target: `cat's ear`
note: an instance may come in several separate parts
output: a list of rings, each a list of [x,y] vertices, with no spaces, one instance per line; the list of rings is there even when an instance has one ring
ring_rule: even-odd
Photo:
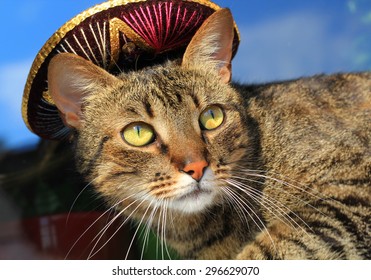
[[[98,90],[103,90],[119,80],[118,79],[103,69],[84,59],[76,55],[67,53],[63,53],[53,57],[48,66],[48,86],[49,94],[60,112],[61,117],[66,125],[74,128],[79,129],[81,124],[81,109],[84,98]]]
[[[188,68],[213,67],[218,73],[222,82],[227,83],[231,80],[231,70],[232,48],[234,36],[234,23],[232,15],[229,9],[220,9],[210,16],[201,26],[192,39],[187,48],[183,57],[182,66]]]

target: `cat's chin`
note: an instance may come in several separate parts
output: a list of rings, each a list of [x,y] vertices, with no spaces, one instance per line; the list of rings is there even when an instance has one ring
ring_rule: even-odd
[[[215,197],[217,192],[215,185],[215,178],[213,173],[210,168],[207,168],[201,181],[197,182],[188,175],[181,175],[178,185],[179,183],[185,191],[173,199],[172,199],[168,205],[169,209],[177,211],[188,214],[192,214],[204,211],[207,208],[211,205],[215,203]]]
[[[192,214],[204,211],[206,208],[214,203],[215,196],[215,192],[202,190],[197,190],[190,193],[170,202],[168,207],[173,210],[187,214]]]

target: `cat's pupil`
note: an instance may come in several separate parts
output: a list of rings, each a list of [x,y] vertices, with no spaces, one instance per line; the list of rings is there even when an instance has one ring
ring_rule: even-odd
[[[215,116],[213,110],[211,110],[210,108],[209,113],[214,120],[215,118]]]
[[[139,126],[135,126],[134,129],[137,133],[138,137],[140,137],[141,131],[141,126],[137,125]]]

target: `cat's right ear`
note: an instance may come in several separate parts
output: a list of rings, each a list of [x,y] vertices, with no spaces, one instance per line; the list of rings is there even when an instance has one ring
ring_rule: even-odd
[[[231,80],[231,67],[232,53],[234,34],[234,22],[230,10],[225,8],[217,11],[208,18],[201,26],[192,39],[187,48],[183,57],[182,66],[188,68],[210,68],[216,70],[222,82],[227,83]]]
[[[61,117],[67,126],[79,129],[81,125],[81,107],[85,98],[98,90],[103,90],[114,83],[117,83],[118,79],[103,69],[88,61],[76,55],[68,53],[62,53],[53,57],[48,66],[48,86],[49,94],[60,112]]]

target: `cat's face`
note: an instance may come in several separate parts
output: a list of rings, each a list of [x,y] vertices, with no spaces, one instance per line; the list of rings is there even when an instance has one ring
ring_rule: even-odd
[[[227,85],[220,82],[217,76],[209,75],[205,76],[205,72],[185,70],[178,66],[170,66],[144,70],[138,73],[124,74],[121,80],[107,90],[94,93],[94,98],[87,100],[83,115],[77,149],[82,160],[83,169],[93,173],[90,177],[101,192],[117,201],[126,197],[140,201],[144,200],[154,206],[163,203],[167,203],[168,208],[188,212],[200,211],[213,203],[217,203],[222,192],[220,188],[224,185],[230,171],[244,156],[244,151],[247,144],[246,132],[243,127],[244,119],[242,102],[237,94]],[[99,157],[93,165],[89,165],[99,151]]]
[[[228,84],[231,74],[230,65],[233,37],[233,20],[228,10],[222,10],[217,12],[207,20],[196,34],[189,45],[180,64],[172,63],[115,77],[91,63],[71,54],[60,54],[51,61],[48,72],[49,91],[57,106],[66,125],[75,128],[78,132],[77,154],[80,169],[105,197],[109,198],[113,204],[133,205],[147,210],[163,205],[168,209],[190,213],[198,212],[216,203],[222,203],[223,186],[231,171],[245,155],[248,142],[243,102],[239,96]]]

